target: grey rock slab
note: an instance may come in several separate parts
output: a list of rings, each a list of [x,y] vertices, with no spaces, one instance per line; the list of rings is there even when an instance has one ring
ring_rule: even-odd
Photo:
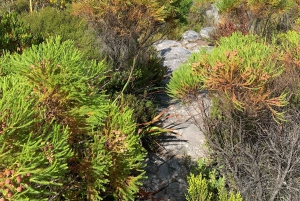
[[[181,43],[173,40],[161,40],[163,41],[159,41],[156,43],[154,45],[157,51],[162,51],[160,50],[167,49],[173,47],[180,47],[182,46]]]
[[[187,141],[189,145],[196,147],[201,147],[201,145],[203,145],[205,141],[205,138],[202,132],[197,125],[193,124],[187,124],[187,126],[183,129],[180,130],[181,134],[179,137],[179,139],[183,139]]]
[[[174,170],[178,172],[181,171],[182,167],[181,168],[180,162],[177,158],[177,160],[171,159],[168,163],[168,167],[172,170]]]
[[[171,48],[164,49],[160,51],[159,50],[159,54],[163,59],[163,65],[168,68],[166,73],[170,73],[176,70],[180,64],[181,65],[183,62],[187,61],[188,57],[191,55],[191,51],[188,50],[188,49],[181,47],[169,47]]]
[[[163,65],[167,68],[167,72],[166,73],[168,77],[170,77],[173,71],[177,70],[180,65],[184,62],[186,61],[181,60],[177,59],[179,60],[174,60],[176,59],[172,60],[163,61]],[[165,83],[168,83],[169,79],[168,81]]]
[[[188,43],[188,45],[187,43],[185,47],[188,49],[192,51],[199,50],[199,47],[197,43]]]
[[[179,125],[174,127],[180,127],[180,124],[184,123],[197,124],[198,124],[199,127],[202,123],[203,115],[207,115],[209,113],[210,105],[211,107],[211,102],[208,97],[208,93],[204,91],[198,95],[197,99],[193,99],[188,103],[177,102],[171,103],[168,109],[167,113],[169,118],[166,119],[164,126],[167,126],[168,122],[170,124],[172,123],[176,125],[177,124]]]
[[[185,61],[187,58],[191,53],[188,49],[181,47],[168,47],[170,48],[163,49],[159,51],[159,55],[166,61],[167,59],[168,61],[176,59],[178,60]]]
[[[148,159],[150,159],[148,163],[149,164],[152,166],[158,167],[165,163],[165,160],[162,158],[152,153],[148,154]]]
[[[215,31],[215,27],[205,27],[201,29],[200,32],[200,37],[201,37],[205,39],[209,39],[212,37],[210,35]]]
[[[210,20],[210,24],[216,25],[220,23],[220,19],[219,10],[213,3],[210,8],[211,9],[206,10],[205,14],[206,16],[206,18],[209,22]]]
[[[169,168],[167,163],[164,163],[164,164],[160,166],[158,171],[157,173],[160,178],[165,181],[169,179]]]
[[[173,201],[173,200],[176,201],[184,201],[186,200],[185,195],[186,191],[187,192],[186,188],[187,190],[187,186],[188,185],[184,184],[178,182],[174,182],[170,184],[166,192],[169,196],[170,195],[169,199]]]
[[[164,189],[162,190],[153,196],[153,198],[158,199],[156,200],[161,200],[166,201],[170,200],[169,197],[170,199],[170,195],[167,194],[166,189]]]
[[[198,52],[202,50],[204,50],[208,52],[212,51],[214,48],[214,46],[197,46],[199,47],[195,47],[191,49],[192,54],[193,53]]]
[[[183,37],[183,41],[188,41],[188,42],[197,40],[197,38],[198,40],[200,36],[198,32],[197,34],[197,32],[192,30],[187,30],[189,31],[184,32],[182,36]]]
[[[170,183],[168,188],[167,190],[167,194],[168,192],[171,196],[172,195],[181,193],[183,193],[178,190],[182,189],[182,184],[178,182],[173,182],[171,183]],[[185,185],[184,187],[186,187]]]
[[[201,132],[195,125],[191,124],[186,124],[186,128],[183,129],[178,132],[183,132],[183,135],[179,136],[181,137],[175,136],[169,140],[165,140],[160,142],[161,145],[168,151],[167,153],[171,154],[176,155],[176,157],[182,158],[188,155],[189,156],[193,159],[195,159],[206,156],[205,155],[206,151],[204,147],[205,141],[204,135]],[[171,137],[172,135],[168,136]]]

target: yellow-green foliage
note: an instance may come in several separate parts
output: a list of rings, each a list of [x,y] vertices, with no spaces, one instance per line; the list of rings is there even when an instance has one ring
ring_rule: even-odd
[[[298,107],[299,107],[300,89],[300,83],[299,79],[300,73],[300,36],[297,32],[293,31],[288,31],[287,33],[279,35],[278,39],[278,43],[281,45],[277,48],[282,50],[283,54],[281,61],[283,62],[285,69],[284,73],[280,76],[279,81],[279,86],[284,89],[289,93],[290,101],[292,103]],[[278,88],[281,90],[283,89]]]
[[[299,107],[300,47],[300,38],[297,32],[288,32],[273,39],[272,43],[268,43],[253,35],[244,36],[239,33],[234,33],[230,38],[221,38],[217,47],[209,53],[203,52],[194,54],[186,64],[180,67],[180,70],[174,72],[169,85],[169,93],[178,99],[184,100],[190,98],[189,90],[198,87],[199,93],[203,90],[208,90],[213,105],[210,109],[210,115],[203,120],[207,142],[212,154],[219,166],[223,167],[220,171],[226,178],[230,190],[239,190],[242,194],[244,199],[251,200],[269,200],[297,198],[298,194],[298,181],[291,184],[292,188],[288,188],[283,181],[298,179],[297,170],[287,178],[281,180],[281,185],[275,178],[282,174],[278,166],[283,167],[288,163],[281,158],[293,152],[299,152],[293,145],[282,146],[283,142],[287,144],[293,143],[298,133],[294,131],[294,126],[298,127],[296,122]],[[190,183],[194,184],[189,193],[200,200],[207,199],[215,194],[209,192],[209,180],[204,171],[199,172],[203,173],[190,176]],[[239,200],[240,196],[235,197],[227,192],[225,194],[219,193],[219,200]],[[199,79],[199,82],[191,86],[186,77]],[[269,161],[268,158],[280,158],[282,159]],[[291,166],[295,167],[293,163],[298,161],[290,160]],[[195,185],[200,186],[197,192]],[[250,186],[250,180],[255,181]],[[277,121],[282,118],[286,121]],[[275,119],[271,119],[271,113]],[[289,193],[286,189],[292,189]],[[283,154],[284,150],[288,154]],[[220,187],[219,192],[223,191]]]
[[[120,36],[130,34],[133,32],[139,33],[140,41],[142,42],[146,40],[152,32],[154,28],[160,28],[161,23],[165,24],[170,22],[167,20],[176,20],[183,21],[186,19],[189,9],[191,5],[192,1],[188,0],[179,1],[179,0],[150,1],[144,0],[132,0],[128,1],[120,0],[110,0],[101,2],[93,0],[87,1],[79,1],[79,3],[74,4],[73,7],[75,13],[82,13],[87,14],[90,19],[97,23],[109,20],[110,17],[116,19],[115,23],[110,25],[116,32]],[[134,30],[132,29],[134,26]]]
[[[134,200],[134,196],[139,190],[138,186],[141,185],[140,180],[144,177],[144,173],[145,173],[142,169],[143,165],[142,162],[145,156],[145,155],[139,142],[140,136],[135,133],[136,129],[135,123],[132,118],[133,111],[127,108],[121,108],[113,105],[110,110],[103,129],[101,135],[105,136],[106,142],[106,146],[105,148],[109,154],[113,165],[109,169],[109,176],[108,178],[110,182],[107,189],[108,193],[113,194],[115,198],[123,200]]]
[[[64,176],[68,171],[67,160],[73,155],[71,148],[68,144],[68,139],[70,135],[69,129],[60,125],[53,121],[46,124],[40,117],[40,112],[44,112],[42,107],[39,112],[38,98],[32,93],[32,89],[24,77],[17,75],[10,75],[5,77],[0,77],[0,106],[1,110],[0,119],[1,128],[0,135],[0,158],[1,162],[0,167],[0,197],[12,200],[46,200],[59,192],[64,182]]]
[[[222,103],[230,107],[231,105],[236,109],[250,114],[254,116],[258,115],[260,111],[269,110],[277,118],[282,119],[282,113],[276,112],[276,107],[285,106],[287,103],[285,99],[286,94],[282,93],[277,96],[272,95],[272,89],[269,83],[280,75],[285,69],[279,64],[278,59],[280,55],[272,46],[252,35],[244,36],[240,33],[236,33],[228,38],[222,38],[217,47],[209,53],[203,52],[198,53],[191,58],[188,63],[182,66],[174,73],[169,85],[168,84],[169,93],[174,97],[182,99],[186,98],[190,92],[196,89],[201,90],[207,90],[218,97],[222,99]],[[190,82],[191,79],[196,80],[196,82]]]
[[[29,27],[29,26],[23,24],[18,18],[17,13],[11,12],[0,12],[0,55],[1,55],[8,51],[12,53],[14,52],[21,53],[25,48],[29,47],[33,44],[37,44],[41,41],[41,37],[39,37],[39,33],[33,33]]]
[[[169,95],[172,97],[176,99],[185,99],[188,95],[189,94],[197,94],[202,88],[201,84],[202,82],[201,77],[195,75],[190,67],[192,63],[196,61],[198,57],[198,54],[194,54],[189,58],[188,62],[185,63],[180,67],[172,74],[172,78],[168,85]]]
[[[300,40],[300,35],[295,31],[289,31],[283,34],[279,34],[277,37],[277,41],[278,40],[280,45],[283,49],[285,51],[291,51],[299,46]],[[294,58],[293,58],[294,60],[296,59]],[[298,55],[293,55],[296,56]]]
[[[30,14],[24,12],[20,17],[20,18],[24,24],[29,26],[34,36],[38,34],[42,36],[44,40],[49,37],[60,36],[62,41],[70,40],[74,41],[74,46],[82,52],[86,58],[91,59],[95,59],[99,60],[102,58],[100,53],[101,45],[98,40],[95,32],[88,24],[84,19],[72,15],[69,10],[62,10],[51,7],[46,7],[37,12],[34,12]]]
[[[225,186],[225,177],[217,178],[217,174],[215,169],[211,168],[206,164],[207,162],[203,159],[199,160],[195,171],[197,172],[196,174],[192,173],[187,177],[188,186],[187,193],[186,197],[188,201],[242,201],[242,197],[241,197],[240,193],[228,192]]]
[[[0,198],[15,200],[101,200],[108,195],[113,195],[116,199],[127,200],[133,200],[133,196],[138,190],[139,181],[144,176],[142,161],[145,155],[139,142],[140,136],[135,133],[136,129],[131,110],[113,105],[99,89],[98,85],[105,77],[104,71],[107,67],[103,62],[87,61],[83,59],[83,54],[76,50],[72,42],[68,41],[63,42],[58,38],[50,38],[44,43],[25,50],[22,55],[6,55],[0,63],[5,67],[0,79],[0,124],[2,128],[0,132]]]
[[[187,200],[190,201],[204,201],[211,200],[212,194],[212,192],[209,192],[208,187],[208,181],[204,178],[203,177],[201,172],[200,174],[196,176],[193,174],[189,175],[188,180],[188,185],[189,185],[188,189],[188,193]]]

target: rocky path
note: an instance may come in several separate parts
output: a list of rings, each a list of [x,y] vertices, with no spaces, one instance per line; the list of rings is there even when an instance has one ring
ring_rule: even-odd
[[[188,105],[184,105],[178,102],[174,102],[168,97],[166,93],[160,93],[157,98],[161,104],[161,110],[167,109],[166,115],[169,117],[163,122],[163,127],[174,130],[175,133],[169,133],[161,137],[159,141],[161,147],[159,153],[149,153],[145,162],[147,165],[145,170],[148,177],[143,183],[140,193],[139,201],[143,200],[164,201],[184,201],[187,187],[186,177],[189,172],[189,166],[192,161],[205,155],[205,148],[204,144],[205,140],[203,133],[199,127],[202,123],[202,119],[193,104]],[[188,31],[183,34],[183,40],[179,41],[165,40],[155,44],[156,48],[163,60],[163,64],[167,69],[167,75],[166,84],[173,71],[177,69],[179,65],[186,61],[192,52],[199,51],[199,48],[203,48],[212,49],[208,42],[202,39],[199,33],[192,31]],[[205,102],[208,108],[210,103],[204,92],[199,98]]]

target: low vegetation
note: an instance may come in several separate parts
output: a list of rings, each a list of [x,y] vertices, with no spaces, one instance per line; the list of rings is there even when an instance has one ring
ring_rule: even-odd
[[[185,102],[198,101],[200,108],[194,108],[204,116],[204,125],[199,125],[204,130],[211,156],[216,159],[217,164],[223,168],[218,171],[226,178],[226,182],[230,189],[239,191],[244,200],[287,200],[299,198],[299,166],[298,155],[300,150],[298,144],[299,133],[298,129],[299,107],[298,102],[299,92],[299,72],[296,66],[298,55],[296,50],[299,45],[299,35],[295,32],[289,32],[273,39],[274,43],[268,43],[257,36],[251,35],[245,36],[241,33],[234,33],[229,37],[220,39],[216,48],[209,53],[204,51],[194,54],[187,63],[181,66],[179,70],[175,72],[168,86],[170,95]],[[201,101],[197,98],[201,91],[208,91],[212,104],[210,111],[205,111]],[[201,176],[197,181],[202,181]]]
[[[220,21],[211,37],[216,46],[213,50],[194,53],[173,75],[167,87],[170,96],[187,104],[198,100],[193,109],[203,116],[204,123],[198,125],[205,134],[209,153],[207,159],[198,161],[187,178],[188,187],[185,199],[190,201],[213,200],[228,201],[255,200],[259,201],[300,200],[300,162],[299,131],[300,67],[299,2],[295,0],[277,0],[273,1],[243,0],[238,1],[216,0],[152,0],[111,0],[105,1],[85,0],[12,0],[1,2],[0,10],[0,200],[134,200],[145,174],[143,161],[148,151],[155,151],[155,136],[167,130],[157,126],[164,113],[157,114],[157,107],[151,96],[159,88],[166,73],[152,44],[162,38],[178,38],[182,31],[188,29],[198,30],[205,25],[213,25],[205,17],[205,9],[214,3],[220,12]],[[205,107],[199,97],[199,93],[208,93],[211,103],[211,108]]]

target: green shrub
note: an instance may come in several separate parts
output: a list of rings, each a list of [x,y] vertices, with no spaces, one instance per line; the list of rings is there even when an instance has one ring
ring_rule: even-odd
[[[29,47],[33,44],[35,44],[41,42],[41,37],[37,34],[32,34],[35,33],[31,31],[28,26],[24,25],[17,17],[17,14],[12,12],[13,13],[3,13],[0,17],[0,57],[4,52],[8,51],[12,53],[14,52],[21,53],[25,48]]]
[[[91,1],[85,1],[81,0],[73,4],[73,10],[75,14],[86,17],[90,21],[93,23],[95,29],[99,32],[99,36],[103,45],[103,50],[107,57],[111,60],[113,65],[116,70],[124,70],[129,71],[134,59],[137,64],[145,65],[148,60],[144,57],[149,54],[149,48],[153,43],[157,41],[157,34],[161,34],[164,35],[171,32],[177,24],[185,21],[192,2],[191,0],[160,1],[134,0],[127,1],[119,0],[110,0],[105,2]]]
[[[280,36],[280,38],[273,38],[272,43],[268,43],[257,36],[250,35],[244,36],[240,33],[235,33],[230,37],[221,39],[217,47],[209,53],[202,52],[192,55],[188,62],[182,66],[174,73],[168,86],[169,92],[173,97],[185,101],[198,101],[193,106],[194,111],[200,111],[200,115],[204,116],[203,123],[197,126],[203,128],[212,159],[216,159],[218,166],[223,166],[217,170],[225,176],[229,189],[239,191],[244,199],[261,201],[266,200],[299,200],[299,172],[300,162],[293,157],[300,153],[300,149],[298,145],[299,138],[299,35],[295,32],[289,32]],[[206,198],[210,196],[209,190],[209,182],[203,173],[198,178],[194,175],[191,181],[198,185],[203,187],[200,195]],[[197,97],[203,90],[207,90],[213,105],[208,110],[205,101]],[[196,188],[190,188],[194,197],[198,196]],[[191,82],[192,78],[198,82]]]
[[[196,174],[192,173],[187,177],[188,187],[188,192],[186,196],[188,201],[217,201],[215,200],[222,201],[243,201],[239,193],[228,192],[225,186],[226,185],[225,178],[221,177],[217,174],[216,170],[208,166],[206,161],[204,159],[200,159],[197,164],[195,170]]]
[[[193,3],[190,9],[187,19],[187,29],[190,30],[200,31],[203,25],[209,25],[206,23],[210,20],[205,18],[205,9],[207,9],[209,3],[200,1],[199,0],[197,1],[193,1]]]
[[[97,37],[92,27],[83,19],[74,16],[70,14],[69,10],[60,10],[51,7],[47,7],[41,10],[30,14],[25,13],[21,15],[22,22],[30,27],[33,33],[38,33],[45,39],[51,36],[61,36],[62,41],[69,40],[73,40],[75,47],[81,51],[87,59],[95,59],[99,61],[102,59],[101,48],[101,44],[97,41]]]
[[[165,73],[166,68],[162,66],[161,61],[157,56],[156,52],[151,51],[149,54],[144,56],[148,58],[143,59],[148,62],[141,64],[135,64],[132,74],[128,71],[121,71],[119,70],[115,71],[111,70],[107,72],[107,78],[102,84],[107,93],[113,96],[117,93],[123,90],[125,84],[129,79],[129,82],[123,92],[134,95],[139,96],[147,97],[149,93],[155,89],[160,85]]]
[[[25,50],[22,55],[6,55],[5,60],[0,63],[5,65],[5,74],[1,78],[1,111],[2,132],[0,136],[2,164],[0,168],[1,176],[0,180],[1,190],[0,198],[10,198],[14,200],[63,200],[100,200],[109,195],[113,195],[116,199],[133,200],[133,196],[137,191],[144,174],[142,162],[145,154],[139,142],[140,136],[135,134],[136,128],[132,116],[132,110],[111,104],[107,96],[97,87],[105,77],[106,65],[101,62],[89,61],[85,60],[82,53],[76,49],[71,41],[62,42],[60,37],[54,38],[50,37],[43,43]],[[24,189],[19,186],[19,176],[24,183]],[[7,175],[7,170],[15,172]]]
[[[61,187],[64,182],[64,176],[68,170],[67,161],[73,154],[71,148],[68,144],[68,139],[70,135],[70,131],[67,127],[63,127],[54,122],[48,125],[43,122],[41,118],[38,118],[40,114],[38,110],[38,97],[33,95],[31,86],[26,83],[26,79],[22,76],[11,75],[4,77],[0,77],[0,82],[1,100],[0,104],[1,112],[0,120],[2,127],[0,141],[1,146],[0,155],[1,160],[0,171],[1,178],[0,181],[0,197],[12,200],[47,200],[47,198],[55,197],[57,193],[61,192]]]
[[[222,100],[222,106],[228,109],[233,108],[253,116],[257,116],[261,110],[263,112],[268,109],[275,118],[282,119],[282,113],[277,112],[275,108],[287,105],[285,98],[287,94],[283,92],[276,97],[272,92],[270,82],[280,75],[284,70],[277,59],[279,55],[274,48],[256,37],[250,35],[244,36],[240,33],[234,33],[230,38],[221,38],[217,48],[214,49],[209,53],[203,51],[192,56],[188,63],[182,66],[179,70],[175,72],[168,86],[171,96],[182,99],[186,98],[193,92],[203,90],[208,90]],[[184,77],[181,73],[185,70]]]
[[[195,75],[193,72],[191,68],[191,64],[198,60],[200,58],[200,54],[196,53],[194,53],[189,57],[188,61],[183,64],[174,72],[173,71],[172,77],[170,81],[167,86],[168,92],[171,97],[175,99],[180,99],[184,100],[187,95],[193,95],[198,93],[202,88],[201,83],[202,85],[202,82],[201,77]]]
[[[287,91],[289,99],[289,103],[299,108],[300,92],[300,84],[299,80],[300,72],[300,50],[299,46],[300,42],[300,36],[297,32],[293,31],[289,31],[284,34],[280,34],[277,39],[278,49],[282,50],[283,54],[281,60],[285,70],[277,80],[276,89],[278,91]]]
[[[264,0],[223,0],[217,1],[215,0],[216,5],[219,9],[222,15],[223,21],[222,23],[226,24],[231,22],[236,25],[243,25],[247,30],[248,33],[249,29],[252,33],[257,34],[263,36],[267,36],[270,40],[273,33],[284,32],[291,28],[293,24],[295,19],[298,15],[299,6],[299,2],[294,0],[278,0],[274,1]],[[242,24],[241,18],[247,18]]]
[[[131,94],[125,94],[123,97],[123,104],[134,110],[133,116],[132,116],[136,123],[141,124],[147,122],[149,122],[156,116],[157,108],[154,103],[150,100],[144,99],[140,99],[135,96]]]
[[[10,12],[12,11],[18,13],[24,12],[25,11],[29,12],[29,2],[26,0],[18,0],[14,1],[7,1],[1,2],[0,9],[1,9],[0,11],[4,13],[6,12]]]
[[[5,12],[11,12],[11,11],[15,12],[19,14],[24,13],[30,13],[35,14],[33,13],[38,12],[43,9],[47,7],[51,7],[63,10],[64,9],[71,3],[72,3],[73,0],[30,0],[32,1],[24,0],[15,0],[11,1],[7,1],[1,2],[0,9],[4,11]]]
[[[177,20],[181,23],[187,23],[187,18],[191,7],[193,2],[192,0],[173,0],[169,5],[167,2],[166,6],[169,11],[169,13],[172,13],[176,20]]]
[[[143,160],[146,155],[140,143],[140,136],[136,134],[136,125],[132,118],[133,111],[125,107],[121,108],[113,105],[110,109],[103,129],[101,135],[105,136],[106,142],[106,149],[112,162],[112,165],[109,169],[108,180],[109,178],[109,184],[106,190],[106,194],[110,194],[114,196],[115,199],[122,200],[134,200],[134,196],[139,190],[138,186],[142,184],[140,180],[145,178],[144,173],[143,166]]]

